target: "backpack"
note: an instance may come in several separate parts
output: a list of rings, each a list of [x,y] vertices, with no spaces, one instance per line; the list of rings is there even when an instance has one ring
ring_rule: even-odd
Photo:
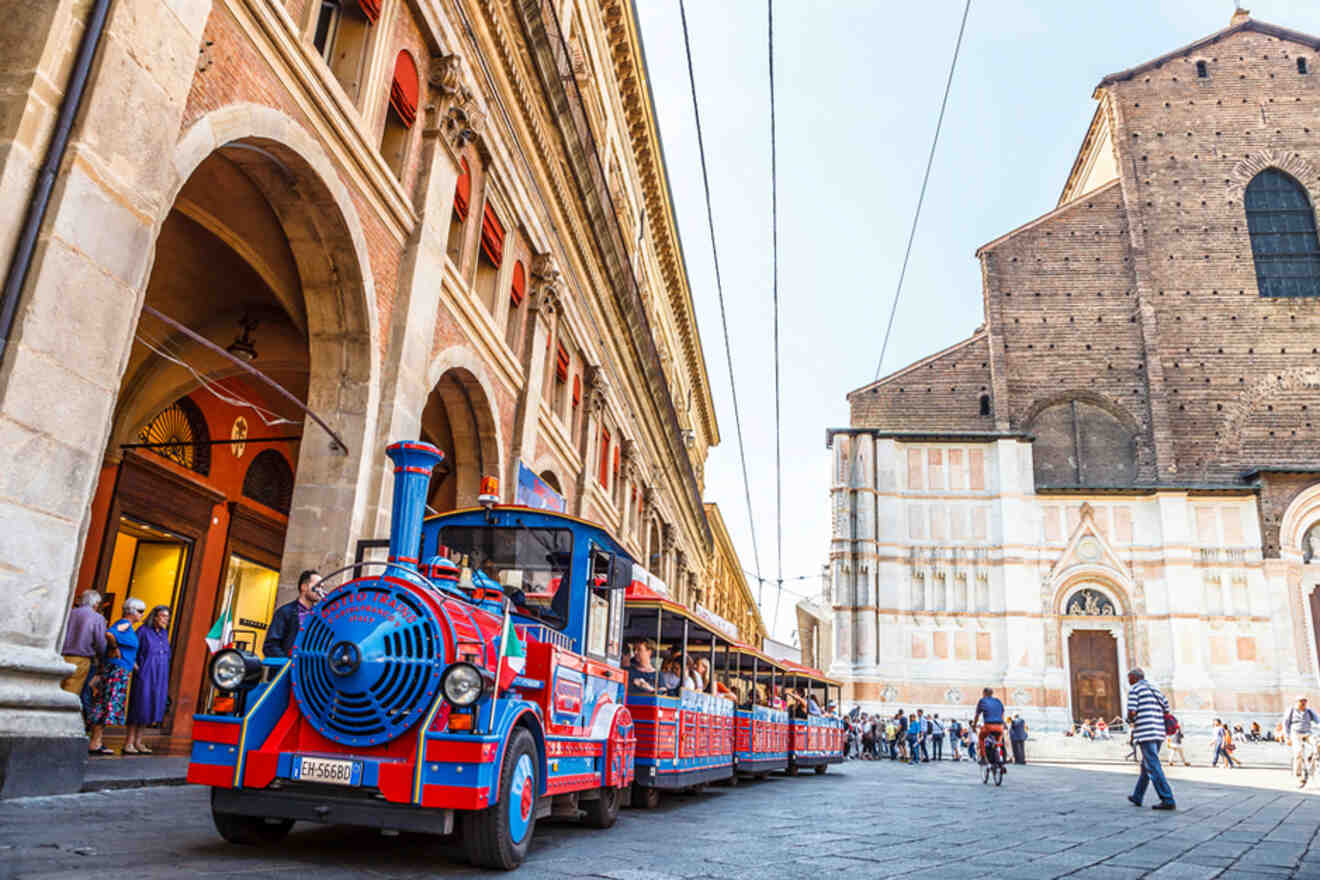
[[[1166,710],[1164,713],[1164,724],[1166,735],[1171,735],[1179,729],[1180,725],[1176,717],[1170,712]]]

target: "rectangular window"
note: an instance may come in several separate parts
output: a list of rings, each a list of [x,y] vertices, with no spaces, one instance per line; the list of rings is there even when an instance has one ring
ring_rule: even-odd
[[[942,449],[929,449],[928,454],[928,474],[929,488],[935,490],[942,490],[945,486]]]
[[[522,591],[522,602],[514,601],[514,613],[538,619],[560,630],[567,624],[571,609],[571,581],[569,577],[573,553],[573,538],[571,530],[522,527],[468,526],[444,526],[439,532],[438,545],[448,548],[450,558],[473,570],[479,570],[505,588]]]
[[[912,490],[919,490],[924,488],[923,471],[923,461],[921,449],[907,449],[908,488]]]

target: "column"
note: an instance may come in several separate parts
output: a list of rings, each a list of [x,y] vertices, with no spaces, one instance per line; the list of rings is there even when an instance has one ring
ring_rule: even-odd
[[[531,273],[533,289],[528,299],[529,316],[525,323],[522,348],[519,353],[524,372],[524,383],[515,409],[513,433],[506,483],[511,488],[516,485],[519,460],[535,449],[539,412],[546,372],[547,344],[553,331],[555,318],[560,307],[560,276],[554,258],[548,253],[536,255],[532,261]],[[581,513],[581,488],[579,484],[577,508],[573,513]]]
[[[417,190],[423,194],[417,223],[409,239],[401,261],[388,350],[382,368],[381,409],[377,448],[382,449],[393,441],[419,438],[421,417],[431,390],[428,371],[430,365],[432,334],[417,331],[434,325],[440,310],[441,284],[436,282],[445,275],[447,237],[459,171],[459,152],[470,138],[465,134],[458,137],[446,129],[447,109],[456,98],[456,87],[445,87],[457,73],[460,62],[456,55],[433,57],[428,81],[439,90],[439,102],[425,112]],[[392,468],[374,467],[373,507],[364,520],[372,525],[372,534],[380,536],[388,533],[393,482]],[[512,489],[513,479],[505,484]]]
[[[195,72],[194,56],[212,5],[206,1],[178,4],[166,15],[151,0],[117,0],[110,9],[72,136],[56,181],[0,368],[0,446],[12,451],[0,480],[0,693],[0,797],[78,791],[87,759],[79,700],[59,687],[71,669],[59,654],[90,515],[89,511],[149,268],[157,225],[168,211],[178,182],[173,161],[183,108]],[[33,169],[43,161],[58,97],[36,92],[67,87],[69,48],[77,45],[89,3],[6,4],[7,19],[0,33],[0,61],[8,86],[1,118],[0,235],[6,262],[28,204]],[[134,95],[133,112],[124,112],[124,95]]]

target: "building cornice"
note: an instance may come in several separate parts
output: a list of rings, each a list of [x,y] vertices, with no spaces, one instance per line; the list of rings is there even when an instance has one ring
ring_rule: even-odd
[[[895,431],[876,428],[854,427],[835,427],[826,429],[826,448],[830,447],[835,436],[840,434],[850,436],[865,435],[880,439],[892,439],[908,442],[983,442],[987,443],[1002,439],[1014,439],[1026,442],[1034,441],[1034,434],[1018,431]]]
[[[662,139],[658,125],[644,48],[638,29],[635,5],[631,0],[603,0],[601,8],[620,101],[626,117],[625,123],[645,200],[646,215],[650,218],[651,242],[664,275],[671,308],[677,319],[680,336],[694,386],[699,389],[697,402],[710,445],[719,444],[719,431],[691,292],[689,276],[679,234]]]

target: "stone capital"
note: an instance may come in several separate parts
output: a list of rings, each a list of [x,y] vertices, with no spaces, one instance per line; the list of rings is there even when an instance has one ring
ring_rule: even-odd
[[[677,538],[676,529],[674,525],[669,523],[662,524],[661,537],[662,546],[665,552],[673,551]]]
[[[461,151],[467,144],[479,141],[487,116],[476,93],[467,85],[463,60],[458,54],[432,55],[427,81],[433,87],[436,100],[427,107],[427,130],[441,130],[454,150]]]

